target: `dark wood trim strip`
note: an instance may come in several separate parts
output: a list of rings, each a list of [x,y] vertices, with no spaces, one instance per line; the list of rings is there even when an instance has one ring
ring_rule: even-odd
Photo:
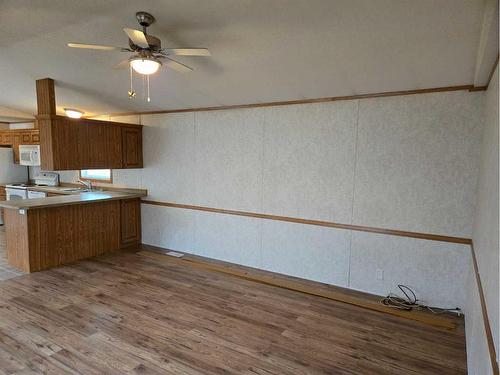
[[[379,228],[337,223],[325,221],[313,220],[267,214],[232,210],[213,208],[207,207],[156,201],[148,200],[142,200],[143,204],[153,205],[193,210],[217,213],[255,218],[296,223],[326,227],[358,231],[376,233],[397,236],[415,238],[429,240],[471,245],[472,240],[468,238],[453,237],[441,235],[405,231]]]
[[[374,311],[412,320],[448,330],[455,330],[457,325],[454,317],[447,315],[437,315],[421,311],[404,311],[388,307],[380,303],[381,297],[362,292],[353,291],[346,288],[328,285],[271,272],[214,260],[181,252],[185,255],[181,258],[173,258],[164,254],[170,250],[154,246],[142,244],[140,254],[158,261],[187,265],[200,269],[227,274],[234,277],[310,295],[340,302]]]
[[[487,84],[486,85],[486,89],[488,88],[490,84],[499,61],[499,56],[497,53],[497,57],[492,69],[489,75]]]
[[[486,91],[488,88],[488,86],[475,86],[468,90],[471,92],[482,91]]]
[[[482,285],[476,257],[474,247],[471,243],[471,251],[474,271],[478,288],[484,325],[489,351],[491,363],[494,375],[499,375],[499,369],[498,364],[496,360],[496,352],[492,333],[488,315],[484,293]]]
[[[230,105],[209,107],[174,109],[139,112],[128,112],[105,114],[99,115],[119,116],[143,115],[177,113],[189,112],[212,111],[221,110],[242,109],[290,105],[305,104],[329,102],[363,99],[383,97],[399,96],[431,93],[453,91],[461,91],[465,90],[472,91],[481,91],[486,89],[486,86],[482,87],[476,87],[473,85],[461,85],[457,86],[451,86],[431,88],[411,90],[393,91],[345,96],[327,97],[321,98],[305,99],[285,101],[280,101],[260,103]],[[99,116],[98,114],[89,117]]]

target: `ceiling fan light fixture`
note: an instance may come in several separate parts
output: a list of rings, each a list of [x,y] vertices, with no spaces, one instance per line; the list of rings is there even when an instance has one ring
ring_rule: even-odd
[[[65,113],[67,117],[78,119],[81,118],[84,113],[85,112],[80,111],[76,109],[68,108],[64,108]]]
[[[130,64],[135,71],[140,74],[145,75],[149,75],[153,74],[157,72],[161,65],[160,61],[154,58],[144,58],[138,57],[140,58],[135,58],[130,61]]]

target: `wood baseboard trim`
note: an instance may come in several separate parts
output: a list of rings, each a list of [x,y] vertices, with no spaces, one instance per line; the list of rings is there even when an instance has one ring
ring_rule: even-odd
[[[207,207],[156,201],[148,200],[141,200],[143,204],[177,208],[193,210],[239,216],[287,222],[341,229],[382,234],[396,236],[438,241],[470,245],[472,244],[472,240],[468,238],[453,237],[435,234],[413,232],[389,229],[370,227],[332,222],[290,217],[252,212],[222,209]]]
[[[456,86],[451,86],[430,88],[373,93],[353,95],[305,99],[282,101],[267,102],[261,103],[241,104],[221,106],[204,107],[194,108],[170,109],[163,110],[136,112],[126,112],[99,114],[88,117],[94,117],[102,115],[115,116],[151,115],[156,114],[182,113],[187,112],[215,111],[220,110],[244,109],[266,107],[304,104],[308,104],[330,102],[385,97],[432,93],[452,91],[483,91],[487,89],[487,86],[477,87],[473,85],[460,85]]]
[[[486,336],[487,340],[491,363],[494,375],[499,375],[499,367],[496,358],[496,352],[492,333],[487,310],[485,298],[478,266],[474,248],[473,244],[471,244],[471,252],[474,272],[476,279],[480,301]]]
[[[200,269],[222,273],[254,282],[268,285],[348,304],[378,312],[408,319],[443,329],[452,330],[457,329],[456,316],[437,316],[427,312],[417,311],[406,311],[390,308],[380,303],[381,297],[344,288],[301,279],[271,272],[214,260],[185,253],[183,258],[177,258],[164,255],[170,250],[159,247],[141,244],[142,251],[138,254],[152,258],[158,261],[187,265]]]

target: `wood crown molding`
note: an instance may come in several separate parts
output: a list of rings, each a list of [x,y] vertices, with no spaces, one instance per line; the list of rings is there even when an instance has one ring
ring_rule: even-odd
[[[473,244],[471,242],[471,252],[474,272],[478,289],[484,325],[487,341],[493,373],[495,375],[499,375],[499,369],[498,364],[496,358],[496,352],[492,333],[487,310],[486,302],[482,285],[478,266],[474,248]]]
[[[220,106],[192,108],[177,109],[135,112],[128,112],[108,113],[98,114],[88,117],[96,117],[102,115],[107,115],[113,117],[123,116],[142,115],[164,114],[175,113],[194,112],[239,109],[244,109],[266,107],[305,104],[319,103],[373,98],[397,96],[432,93],[454,91],[484,91],[488,86],[460,85],[458,86],[451,86],[420,89],[396,91],[374,93],[344,96],[318,98],[271,102],[247,104],[243,104]]]
[[[231,215],[241,216],[271,220],[296,223],[349,230],[382,234],[396,236],[413,238],[470,245],[472,244],[472,240],[468,238],[455,237],[433,234],[387,229],[339,223],[324,221],[290,217],[259,213],[214,208],[166,202],[147,200],[140,201],[145,204],[185,209],[209,212]]]

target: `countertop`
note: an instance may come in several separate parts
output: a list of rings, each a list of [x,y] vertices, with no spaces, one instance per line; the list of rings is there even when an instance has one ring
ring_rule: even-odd
[[[142,191],[112,191],[108,190],[106,191],[97,191],[78,193],[66,193],[67,195],[54,196],[50,197],[34,199],[24,199],[5,201],[0,201],[0,207],[7,209],[26,210],[70,205],[87,204],[98,202],[114,200],[119,200],[143,197],[147,195]],[[42,191],[38,186],[37,188],[32,190]],[[54,190],[50,188],[44,191]]]

